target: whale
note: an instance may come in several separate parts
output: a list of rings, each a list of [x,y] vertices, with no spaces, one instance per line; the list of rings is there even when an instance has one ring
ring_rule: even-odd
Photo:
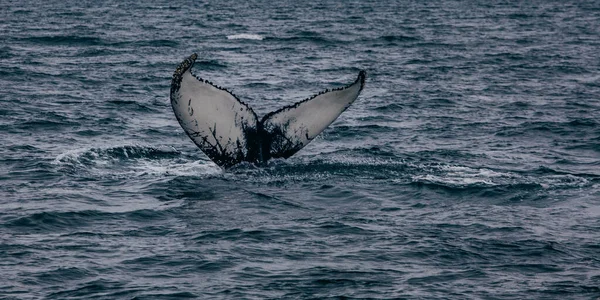
[[[345,86],[326,90],[304,100],[281,108],[265,115],[260,119],[252,109],[235,95],[226,89],[201,78],[191,72],[198,55],[194,53],[179,64],[173,74],[170,92],[170,101],[176,118],[186,134],[212,161],[225,170],[244,161],[258,165],[266,163],[269,159],[282,158],[287,159],[307,145],[333,122],[357,99],[365,85],[366,72],[361,69],[355,81]]]

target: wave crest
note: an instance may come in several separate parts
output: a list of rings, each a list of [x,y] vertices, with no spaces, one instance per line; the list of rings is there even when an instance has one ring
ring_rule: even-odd
[[[245,33],[241,34],[228,35],[227,38],[228,39],[230,40],[235,39],[239,39],[258,40],[263,40],[264,38],[265,37],[257,34],[248,34]]]
[[[137,145],[124,145],[120,146],[76,149],[68,151],[59,155],[52,162],[70,173],[91,173],[98,175],[141,176],[148,175],[159,175],[192,176],[217,174],[221,173],[221,169],[213,164],[206,160],[194,160],[183,153],[171,147],[153,147]]]

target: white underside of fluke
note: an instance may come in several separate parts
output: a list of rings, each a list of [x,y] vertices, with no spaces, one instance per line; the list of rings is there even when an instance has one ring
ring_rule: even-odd
[[[270,113],[263,118],[263,125],[266,131],[272,133],[273,138],[270,149],[272,157],[288,157],[306,145],[339,117],[340,114],[344,111],[356,100],[362,89],[364,82],[364,76],[362,72],[356,82],[344,88],[324,92],[308,99],[290,106],[285,107],[275,112]],[[296,150],[289,154],[287,150]]]

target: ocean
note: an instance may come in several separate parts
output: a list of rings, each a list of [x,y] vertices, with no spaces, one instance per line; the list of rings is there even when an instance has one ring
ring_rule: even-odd
[[[0,299],[598,299],[600,295],[600,7],[597,1],[401,1],[397,0],[251,1],[0,1]],[[223,171],[195,146],[178,124],[169,101],[170,81],[177,64],[193,53],[198,53],[194,73],[235,93],[261,116],[325,90],[350,84],[362,69],[367,71],[366,85],[357,101],[309,145],[287,160],[273,160],[263,167],[245,163]]]

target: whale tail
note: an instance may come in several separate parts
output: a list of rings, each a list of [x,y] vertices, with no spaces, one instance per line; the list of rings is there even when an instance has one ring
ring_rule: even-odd
[[[357,79],[348,86],[322,92],[310,98],[282,108],[266,115],[260,120],[250,107],[224,88],[215,85],[208,81],[196,77],[190,72],[198,55],[194,53],[179,65],[173,75],[170,94],[172,108],[179,123],[189,137],[210,159],[223,168],[227,168],[243,161],[255,163],[264,162],[271,158],[288,158],[307,145],[355,101],[364,87],[366,75],[365,71],[360,71]]]

